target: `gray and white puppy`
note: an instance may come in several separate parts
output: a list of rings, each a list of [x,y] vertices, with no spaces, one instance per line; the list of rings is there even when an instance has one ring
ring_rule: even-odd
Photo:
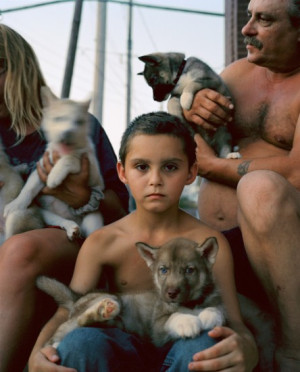
[[[52,93],[48,87],[42,87],[41,94],[43,105],[43,117],[41,128],[47,140],[47,144],[46,151],[48,151],[51,160],[53,151],[57,151],[60,157],[53,167],[48,175],[46,184],[50,188],[55,188],[61,184],[69,174],[79,173],[81,166],[81,158],[83,154],[86,154],[89,160],[89,179],[88,186],[96,190],[99,198],[103,198],[104,183],[95,154],[95,150],[89,135],[88,109],[90,101],[79,102],[68,99],[59,99]],[[65,229],[70,241],[80,234],[86,236],[95,230],[103,226],[103,220],[102,216],[98,210],[87,213],[72,209],[64,202],[50,195],[38,195],[45,185],[39,177],[37,170],[35,170],[30,175],[26,183],[17,198],[5,206],[4,213],[5,217],[14,212],[27,209],[36,198],[40,208],[43,218],[47,225],[59,226]],[[43,167],[43,158],[39,162]]]
[[[98,322],[105,326],[117,326],[129,332],[137,334],[150,340],[157,346],[161,346],[168,342],[180,338],[195,337],[203,331],[225,323],[225,314],[220,295],[213,279],[212,270],[218,249],[217,240],[213,237],[205,240],[202,245],[185,238],[179,238],[173,239],[160,247],[153,247],[141,242],[135,243],[141,256],[152,271],[155,290],[138,293],[115,295],[95,292],[80,296],[61,283],[53,279],[42,276],[37,279],[37,287],[50,295],[62,306],[69,310],[69,319],[59,327],[55,334],[47,343],[56,347],[65,335],[76,328]]]
[[[219,75],[212,70],[208,65],[198,58],[190,57],[185,60],[185,55],[181,53],[172,52],[168,53],[154,53],[138,57],[145,64],[144,71],[138,74],[144,76],[147,83],[153,90],[153,100],[160,102],[165,101],[170,97],[168,104],[168,112],[183,119],[184,120],[182,109],[188,110],[191,108],[195,93],[201,89],[208,88],[215,90],[227,97],[231,97],[229,90]],[[199,126],[193,125],[193,129],[202,135],[207,142],[213,147],[218,155],[223,158],[233,158],[240,157],[238,153],[232,153],[232,136],[226,126],[220,126],[216,132],[205,130]]]
[[[0,139],[0,181],[4,183],[0,190],[0,244],[10,237],[18,233],[21,233],[30,230],[44,227],[38,208],[33,206],[27,209],[15,211],[8,214],[6,218],[4,218],[4,209],[6,205],[18,196],[24,184],[24,182],[18,170],[10,164],[7,156],[3,147],[2,141]]]

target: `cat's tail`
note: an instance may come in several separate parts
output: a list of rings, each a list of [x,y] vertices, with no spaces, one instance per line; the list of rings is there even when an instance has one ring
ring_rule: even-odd
[[[73,292],[69,287],[62,283],[52,278],[44,276],[39,276],[36,281],[36,286],[50,296],[53,297],[57,304],[70,310],[73,304],[80,296]]]

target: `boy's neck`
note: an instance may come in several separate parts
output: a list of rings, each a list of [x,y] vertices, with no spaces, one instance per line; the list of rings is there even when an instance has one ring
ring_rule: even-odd
[[[156,234],[160,231],[165,232],[173,230],[177,230],[180,223],[180,219],[183,212],[177,207],[162,213],[156,213],[150,212],[148,213],[144,211],[136,210],[132,213],[135,220],[135,226],[147,234],[151,235],[155,231]]]

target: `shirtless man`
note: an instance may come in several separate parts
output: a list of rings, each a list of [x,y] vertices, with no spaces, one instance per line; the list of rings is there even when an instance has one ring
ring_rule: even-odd
[[[225,230],[240,226],[247,255],[250,263],[266,292],[279,326],[279,333],[276,338],[277,346],[275,357],[278,370],[285,371],[300,371],[300,323],[299,312],[300,296],[299,251],[300,230],[300,102],[300,3],[295,0],[250,0],[248,7],[249,21],[242,29],[248,53],[247,58],[235,62],[226,68],[222,74],[234,97],[234,120],[240,151],[242,158],[236,160],[218,159],[213,151],[200,137],[196,136],[199,174],[204,178],[201,184],[199,195],[199,214],[201,219],[218,230]],[[191,110],[184,113],[188,120],[208,128],[229,122],[232,111],[232,102],[214,92],[206,89],[197,93]]]

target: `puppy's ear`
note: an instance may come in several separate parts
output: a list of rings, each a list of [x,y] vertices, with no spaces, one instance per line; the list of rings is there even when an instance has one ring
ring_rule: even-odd
[[[47,107],[49,106],[51,102],[58,100],[58,96],[57,98],[52,92],[48,86],[42,86],[40,91],[42,103],[43,107]]]
[[[149,65],[155,66],[160,64],[162,61],[163,60],[161,56],[157,53],[153,53],[153,54],[146,55],[138,57],[141,61]]]
[[[210,237],[205,240],[203,244],[197,246],[196,250],[200,253],[200,254],[206,261],[210,268],[211,267],[212,267],[215,262],[216,257],[218,250],[218,243],[216,238],[214,237]]]
[[[143,77],[144,73],[145,72],[139,72],[141,73],[137,73],[137,75],[142,75]]]
[[[158,249],[159,248],[154,247],[142,242],[138,242],[135,244],[137,248],[139,253],[141,256],[145,261],[148,267],[151,269],[154,262],[155,261]]]

